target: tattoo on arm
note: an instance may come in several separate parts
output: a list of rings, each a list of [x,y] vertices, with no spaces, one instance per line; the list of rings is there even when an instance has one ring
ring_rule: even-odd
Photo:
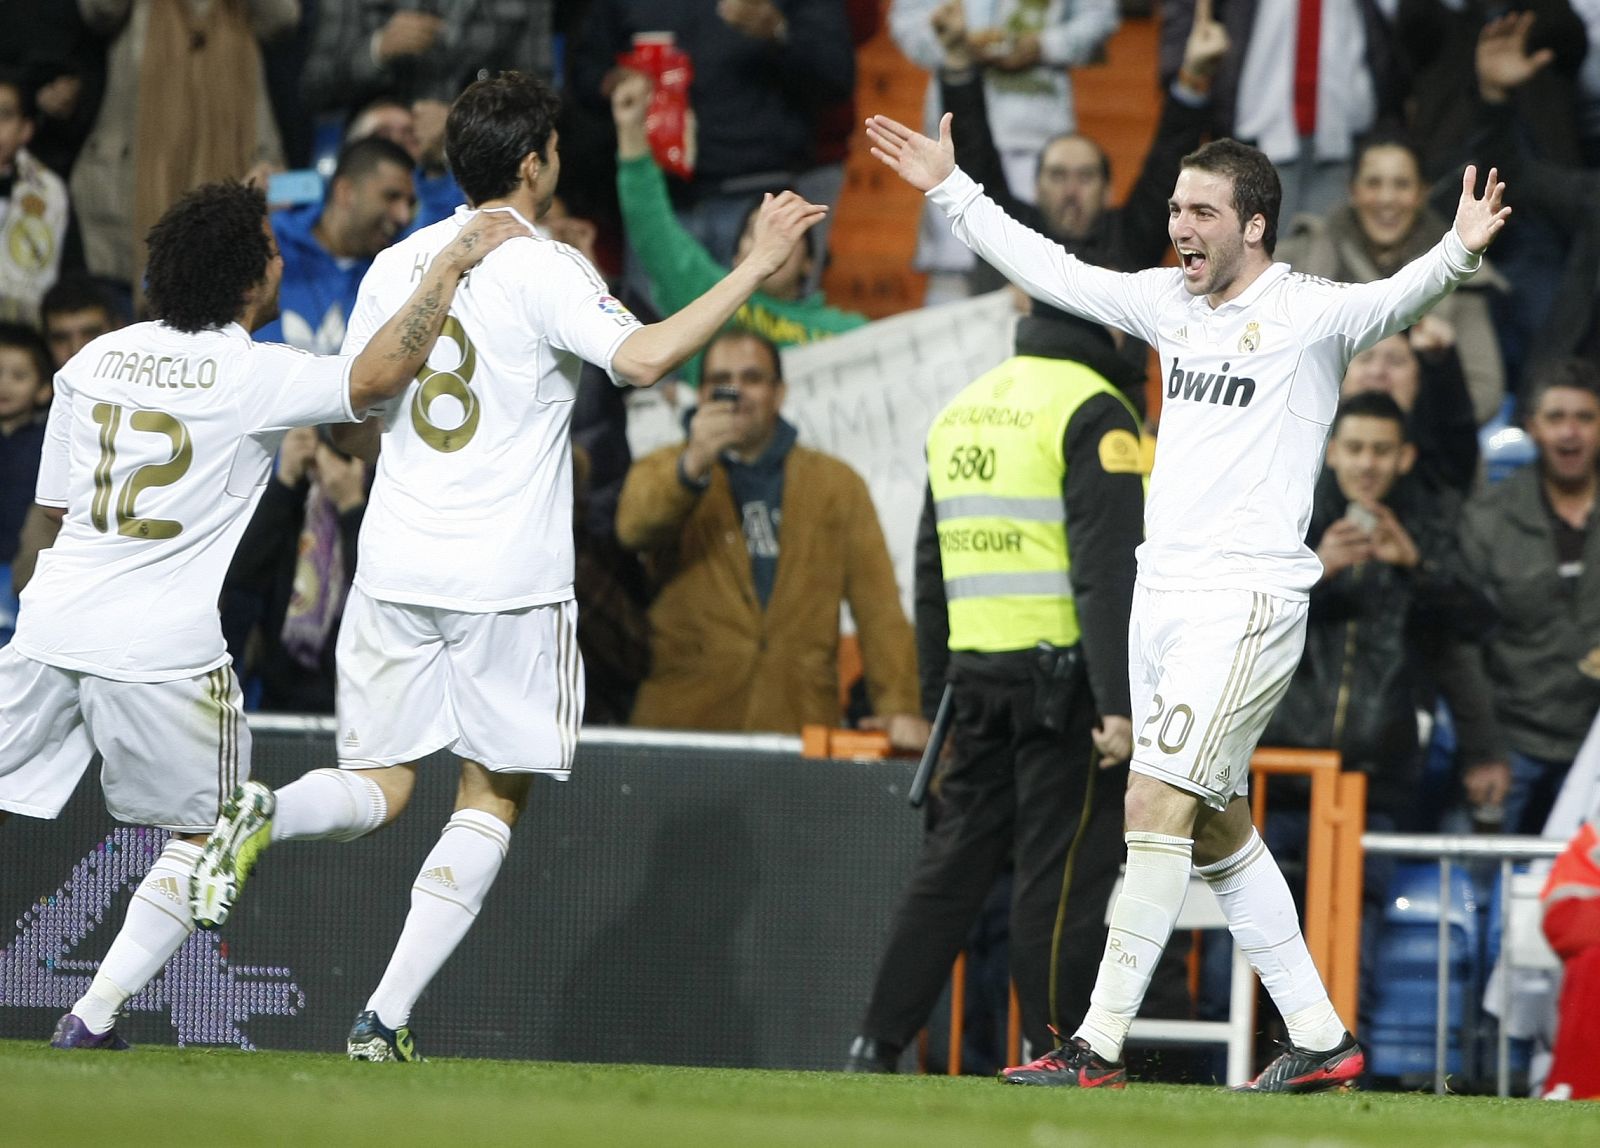
[[[425,350],[437,334],[446,308],[442,305],[442,287],[436,284],[409,308],[401,318],[398,331],[399,349],[389,354],[390,360],[403,360],[413,358]]]

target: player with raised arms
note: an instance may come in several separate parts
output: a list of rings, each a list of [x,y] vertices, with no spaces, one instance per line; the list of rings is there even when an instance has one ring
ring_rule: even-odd
[[[1351,1085],[1364,1069],[1364,1053],[1337,1016],[1305,944],[1287,883],[1251,823],[1246,796],[1250,756],[1301,657],[1309,591],[1322,571],[1304,540],[1343,371],[1353,354],[1410,325],[1473,273],[1510,212],[1493,168],[1482,196],[1475,194],[1476,169],[1466,167],[1454,226],[1435,247],[1385,281],[1345,286],[1300,275],[1272,260],[1281,194],[1277,174],[1262,152],[1233,140],[1214,141],[1185,158],[1169,203],[1169,235],[1182,266],[1122,274],[1088,265],[1005,215],[955,163],[948,113],[935,140],[884,116],[866,120],[873,154],[947,213],[957,237],[1033,296],[1088,319],[1124,330],[1157,347],[1165,393],[1130,627],[1130,672],[1135,742],[1125,809],[1126,873],[1088,1012],[1075,1034],[1035,1061],[1001,1074],[1015,1084],[1123,1088],[1122,1045],[1184,900],[1192,865],[1197,865],[1287,1025],[1291,1045],[1243,1089],[1297,1093]]]

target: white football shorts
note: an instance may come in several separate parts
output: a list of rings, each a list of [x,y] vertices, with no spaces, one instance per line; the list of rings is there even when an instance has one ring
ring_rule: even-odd
[[[1131,769],[1195,794],[1216,810],[1224,809],[1233,798],[1248,793],[1249,761],[1273,711],[1289,687],[1304,647],[1308,603],[1248,590],[1156,590],[1140,584],[1135,588],[1129,639],[1129,667],[1135,741]]]
[[[51,666],[25,657],[8,647],[0,649],[0,809],[40,818],[57,817],[98,751],[102,757],[101,782],[109,812],[120,821],[192,834],[211,831],[219,815],[221,801],[249,775],[251,738],[242,714],[242,696],[230,665],[191,678],[152,683],[124,682]]]
[[[337,748],[341,768],[375,768],[414,762],[442,748],[496,772],[535,772],[565,780],[572,766],[586,696],[576,633],[577,607],[573,601],[500,612],[473,613],[377,600],[352,586],[338,637]]]

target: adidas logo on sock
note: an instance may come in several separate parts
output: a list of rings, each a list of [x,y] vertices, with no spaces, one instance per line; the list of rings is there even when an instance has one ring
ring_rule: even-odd
[[[420,875],[421,879],[428,880],[447,888],[458,891],[459,887],[455,880],[452,869],[448,866],[441,866],[423,871]]]
[[[185,903],[187,899],[181,894],[178,881],[174,878],[165,876],[156,880],[153,884],[155,890],[168,899],[180,905]]]

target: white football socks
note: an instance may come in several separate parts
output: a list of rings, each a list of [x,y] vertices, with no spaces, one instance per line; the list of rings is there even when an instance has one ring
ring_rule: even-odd
[[[168,842],[135,891],[124,922],[83,997],[71,1009],[92,1033],[104,1033],[113,1026],[118,1012],[129,998],[141,990],[164,966],[194,930],[189,897],[190,878],[201,855],[201,846],[173,838]]]
[[[1111,1063],[1121,1060],[1122,1046],[1185,900],[1191,868],[1193,843],[1192,839],[1153,833],[1127,832],[1127,866],[1122,889],[1112,909],[1107,943],[1088,1010],[1075,1035],[1085,1039],[1097,1055]]]
[[[1253,828],[1248,842],[1231,856],[1199,870],[1214,892],[1235,938],[1284,1018],[1291,1042],[1302,1050],[1319,1051],[1334,1049],[1344,1039],[1345,1027],[1334,1010],[1304,940],[1292,894],[1264,841]]]
[[[408,1023],[414,1003],[466,934],[496,877],[509,848],[511,827],[496,817],[474,809],[456,810],[426,860],[413,886],[410,912],[383,978],[366,1005],[389,1028],[396,1029]]]
[[[271,830],[271,839],[274,843],[285,840],[330,838],[341,841],[353,840],[381,827],[387,814],[387,802],[383,791],[365,771],[325,768],[312,771],[275,792],[277,803]]]

